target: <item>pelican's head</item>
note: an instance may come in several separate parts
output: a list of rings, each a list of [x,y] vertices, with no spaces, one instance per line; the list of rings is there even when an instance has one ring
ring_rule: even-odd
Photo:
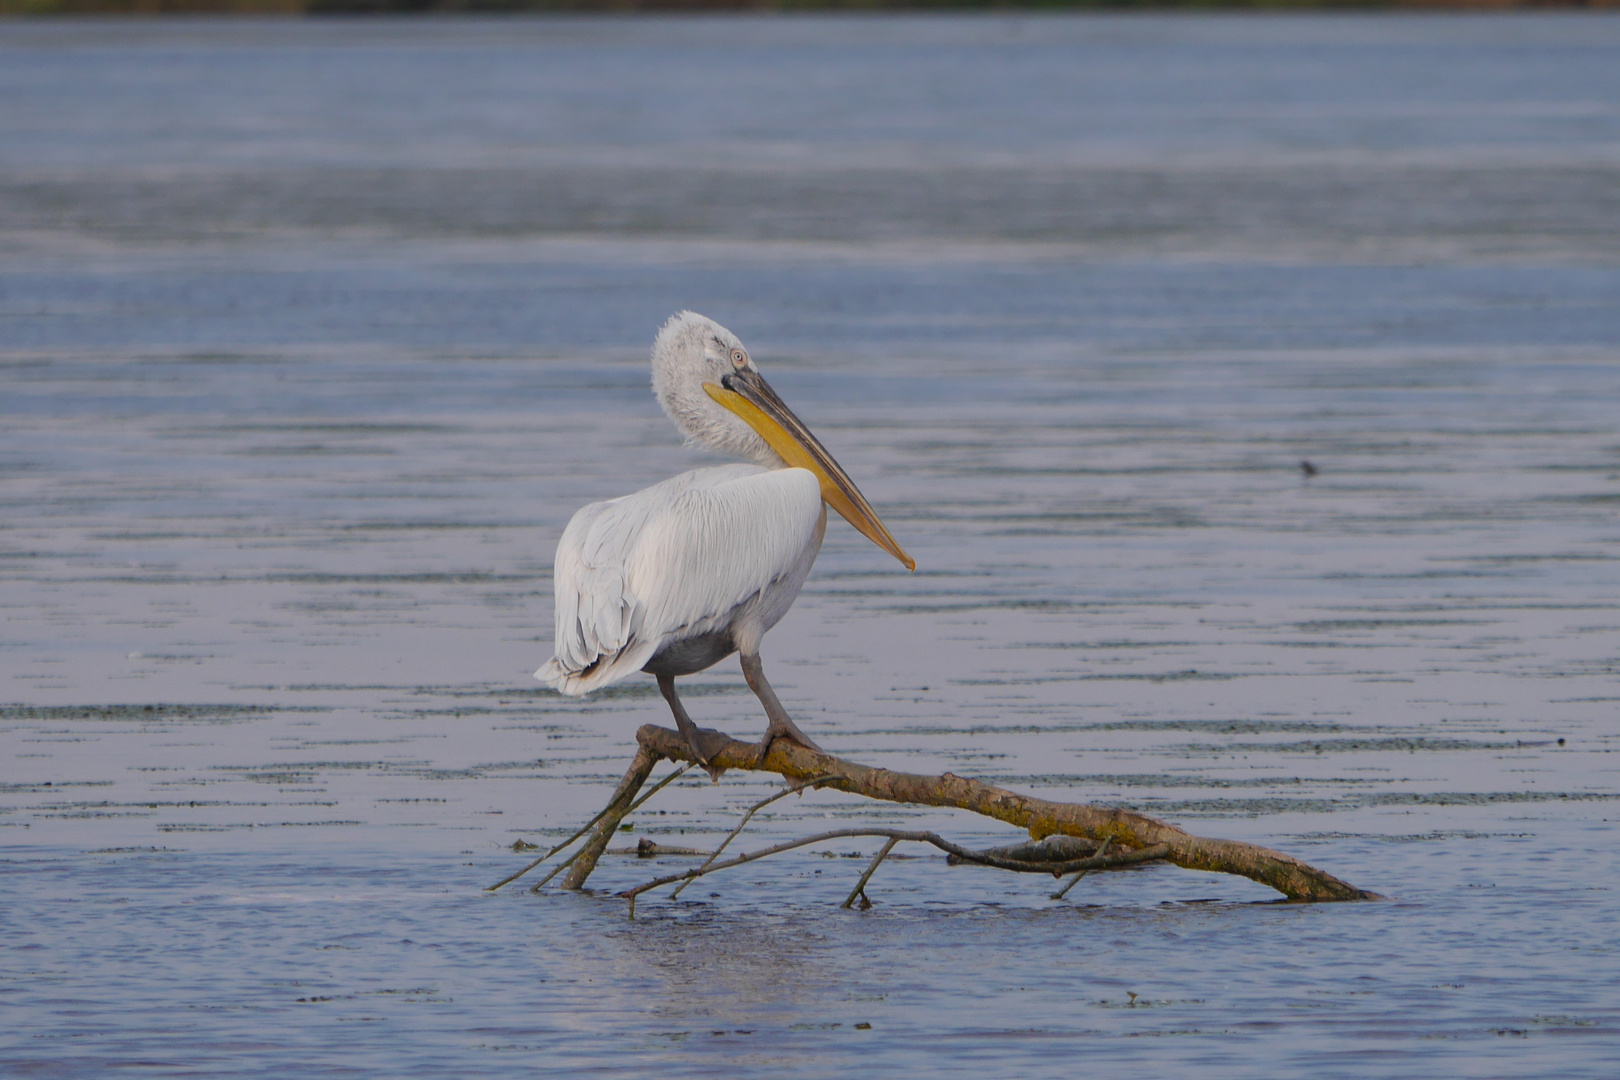
[[[719,385],[734,372],[747,369],[758,375],[749,354],[734,334],[709,318],[684,310],[668,320],[655,340],[652,353],[653,390],[664,410],[691,444],[728,456],[748,459],[768,468],[781,468],[785,462],[764,439],[736,414],[720,406],[704,389],[705,384]]]
[[[738,337],[714,321],[690,311],[679,312],[663,326],[652,350],[653,389],[661,405],[689,442],[726,455],[746,458],[768,468],[800,467],[818,476],[824,500],[866,537],[914,570],[914,561],[899,547],[847,474],[765,381]]]

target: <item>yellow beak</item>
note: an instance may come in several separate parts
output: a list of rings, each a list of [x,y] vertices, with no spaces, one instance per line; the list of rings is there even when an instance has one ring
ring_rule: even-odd
[[[745,368],[725,377],[723,386],[705,382],[704,388],[711,398],[744,420],[789,466],[807,469],[818,477],[824,502],[846,519],[858,531],[914,572],[916,563],[899,546],[847,474],[758,373]]]

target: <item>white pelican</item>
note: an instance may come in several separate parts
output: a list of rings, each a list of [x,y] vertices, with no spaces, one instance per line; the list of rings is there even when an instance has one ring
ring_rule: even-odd
[[[695,469],[626,496],[585,506],[574,515],[559,541],[555,562],[555,655],[534,674],[564,694],[580,696],[641,671],[652,673],[695,757],[718,780],[710,759],[726,737],[694,725],[676,693],[674,677],[695,673],[738,651],[745,679],[762,704],[770,722],[757,750],[761,760],[780,736],[819,750],[792,721],[765,677],[759,653],[763,637],[791,607],[822,544],[829,504],[872,541],[914,570],[914,561],[900,548],[846,473],[768,385],[736,335],[703,316],[684,310],[664,324],[652,349],[652,386],[659,403],[690,444],[754,462]]]

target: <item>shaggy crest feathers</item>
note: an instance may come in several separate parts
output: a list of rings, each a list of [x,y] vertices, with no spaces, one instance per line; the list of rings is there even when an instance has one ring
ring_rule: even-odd
[[[652,386],[660,405],[683,434],[688,445],[698,446],[727,456],[747,459],[767,468],[780,468],[786,463],[743,420],[711,399],[703,388],[705,382],[718,383],[735,368],[730,356],[732,348],[746,350],[732,332],[710,319],[690,311],[682,311],[671,317],[659,332],[652,349]],[[757,370],[750,357],[746,367]]]

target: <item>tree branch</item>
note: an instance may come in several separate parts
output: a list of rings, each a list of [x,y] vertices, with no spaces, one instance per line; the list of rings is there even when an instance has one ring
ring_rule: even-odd
[[[791,780],[820,779],[817,785],[884,801],[965,809],[1024,829],[1037,841],[1056,835],[1081,837],[1100,843],[1106,839],[1127,854],[1163,846],[1166,860],[1188,869],[1240,875],[1269,886],[1295,901],[1342,901],[1380,898],[1285,854],[1252,844],[1197,837],[1162,821],[1130,811],[1039,799],[952,774],[927,776],[862,766],[777,738],[763,762],[755,761],[756,745],[730,739],[710,760],[719,768],[757,769],[776,773]],[[694,755],[678,731],[647,724],[637,732],[637,763],[650,756],[642,781],[658,757],[691,763]],[[596,862],[581,858],[564,884],[577,889]],[[1080,862],[1042,864],[1047,872],[1067,873],[1087,869]],[[936,845],[964,856],[964,860],[998,866],[970,850]],[[609,815],[598,824],[598,835],[617,827],[618,819]],[[629,803],[623,783],[613,802]],[[734,859],[710,869],[736,864]]]
[[[623,819],[633,808],[633,800],[661,757],[680,760],[652,749],[644,745],[640,745],[631,765],[604,811],[598,818],[594,833],[584,846],[571,857],[572,867],[563,884],[566,889],[579,889],[594,869],[602,853]],[[536,891],[544,884],[543,880],[530,891]]]

